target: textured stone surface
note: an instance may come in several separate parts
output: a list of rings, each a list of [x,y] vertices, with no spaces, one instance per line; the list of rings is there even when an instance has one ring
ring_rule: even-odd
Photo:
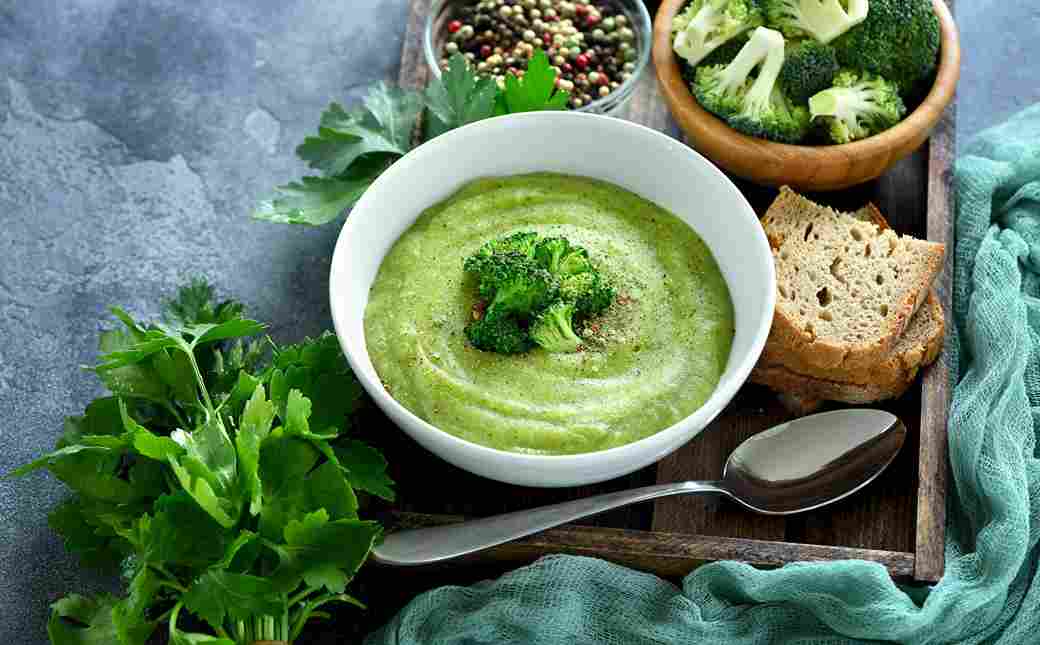
[[[273,186],[304,171],[292,151],[331,98],[349,102],[371,81],[395,76],[407,0],[0,0],[0,413],[0,472],[6,472],[50,447],[65,415],[76,413],[98,392],[95,380],[78,366],[93,362],[96,336],[107,305],[122,304],[141,315],[154,313],[159,299],[190,275],[207,274],[223,292],[241,298],[260,319],[274,322],[273,334],[287,341],[331,326],[325,297],[328,262],[337,227],[303,230],[250,222],[245,214]],[[46,525],[46,512],[64,496],[61,485],[42,474],[0,485],[0,644],[44,643],[47,604],[69,590],[97,590],[113,584],[76,566]],[[1040,98],[1040,67],[1025,62],[1040,28],[1040,9],[1034,3],[960,2],[966,64],[959,105],[962,137]]]
[[[249,221],[249,208],[272,187],[303,172],[292,151],[329,100],[353,101],[370,81],[396,76],[406,0],[61,0],[0,0],[0,409],[6,418],[0,426],[0,472],[5,472],[51,447],[65,415],[77,413],[98,392],[95,379],[78,366],[92,363],[97,333],[107,305],[124,303],[140,314],[154,313],[160,298],[191,274],[206,274],[223,292],[241,298],[258,318],[275,322],[274,336],[289,340],[330,327],[326,293],[328,264],[337,227],[309,231]],[[65,495],[61,485],[43,473],[20,480],[0,482],[0,644],[44,643],[47,605],[69,589],[102,589],[112,582],[92,576],[64,554],[61,543],[46,527],[46,512]]]

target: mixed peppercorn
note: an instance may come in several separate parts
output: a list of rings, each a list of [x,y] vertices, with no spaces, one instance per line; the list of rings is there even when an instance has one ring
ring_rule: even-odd
[[[602,0],[482,0],[457,5],[447,24],[447,34],[441,49],[441,66],[446,70],[450,56],[461,51],[480,75],[491,77],[503,86],[507,73],[522,77],[534,52],[540,49],[545,50],[557,74],[557,87],[571,94],[570,107],[580,108],[613,93],[634,73],[638,56],[636,36],[629,19],[615,4]]]

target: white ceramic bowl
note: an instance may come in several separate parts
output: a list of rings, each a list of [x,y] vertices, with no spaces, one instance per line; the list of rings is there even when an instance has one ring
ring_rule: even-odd
[[[749,203],[723,173],[687,146],[659,132],[623,120],[583,113],[537,112],[490,119],[455,130],[426,143],[399,160],[369,188],[348,217],[335,247],[330,276],[331,310],[337,335],[355,374],[381,409],[418,443],[454,465],[492,479],[521,485],[549,487],[583,485],[622,476],[657,461],[692,439],[721,412],[747,378],[764,345],[771,324],[775,302],[775,272],[768,242]],[[488,448],[453,436],[424,421],[396,402],[384,389],[367,352],[363,319],[370,289],[385,254],[424,210],[448,197],[469,181],[484,176],[501,176],[543,171],[585,176],[613,183],[668,209],[689,224],[710,247],[728,285],[735,311],[736,330],[728,364],[714,393],[702,407],[673,426],[631,444],[592,453],[561,456],[524,455]]]

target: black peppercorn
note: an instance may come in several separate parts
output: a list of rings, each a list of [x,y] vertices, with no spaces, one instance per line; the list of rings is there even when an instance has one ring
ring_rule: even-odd
[[[448,24],[451,35],[441,47],[441,57],[446,58],[457,52],[463,52],[469,61],[480,62],[478,73],[501,83],[507,74],[521,75],[527,68],[534,49],[544,49],[557,73],[559,87],[571,93],[570,108],[580,108],[607,96],[634,72],[637,44],[630,21],[614,0],[471,0],[461,6]]]

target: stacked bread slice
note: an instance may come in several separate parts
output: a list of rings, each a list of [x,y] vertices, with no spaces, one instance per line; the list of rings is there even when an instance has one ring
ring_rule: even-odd
[[[860,404],[901,396],[915,379],[920,368],[934,361],[941,350],[945,333],[942,307],[931,288],[943,264],[944,245],[896,234],[872,204],[854,213],[842,213],[811,202],[785,187],[762,220],[776,262],[778,290],[773,325],[764,351],[750,380],[770,387],[780,393],[787,406],[807,413],[827,400]]]

